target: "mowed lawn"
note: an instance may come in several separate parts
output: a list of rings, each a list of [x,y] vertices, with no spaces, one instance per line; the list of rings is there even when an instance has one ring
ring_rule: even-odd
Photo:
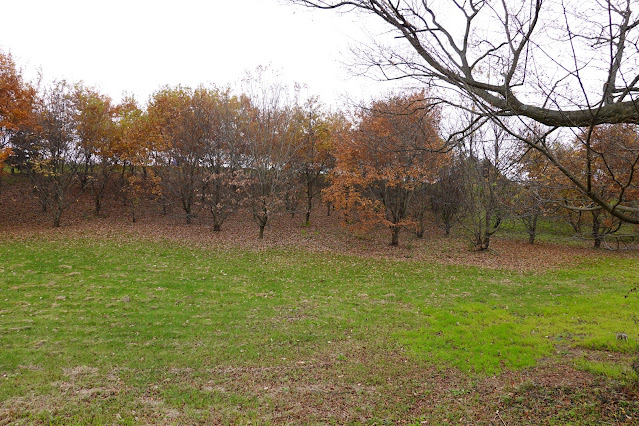
[[[525,273],[460,266],[445,266],[413,260],[390,260],[343,256],[290,249],[222,250],[199,248],[173,242],[148,241],[124,235],[120,238],[92,240],[84,237],[36,237],[0,242],[0,423],[199,423],[414,423],[451,421],[457,423],[639,422],[636,374],[630,366],[637,350],[639,338],[639,294],[628,291],[639,283],[639,262],[631,256],[603,256],[582,260],[569,268],[541,273]]]

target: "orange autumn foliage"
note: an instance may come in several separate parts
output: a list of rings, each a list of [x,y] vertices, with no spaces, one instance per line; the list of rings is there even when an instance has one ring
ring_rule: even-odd
[[[596,247],[600,246],[603,235],[617,232],[621,229],[622,221],[592,203],[588,195],[588,191],[595,193],[610,206],[617,208],[639,208],[639,130],[636,125],[626,124],[602,125],[583,131],[576,141],[571,165],[574,171],[585,183],[587,192],[571,189],[573,196],[572,204],[589,211],[591,229],[590,233]]]
[[[441,143],[438,133],[439,112],[426,101],[424,91],[408,95],[398,96],[375,102],[359,114],[359,124],[353,129],[345,128],[336,134],[335,147],[336,166],[331,176],[331,184],[325,191],[325,197],[343,212],[348,223],[357,228],[366,229],[379,223],[391,230],[391,245],[397,245],[400,228],[413,226],[413,220],[408,217],[408,208],[415,188],[436,178],[438,169],[447,157],[437,151]]]
[[[23,81],[21,73],[17,70],[13,59],[10,55],[0,52],[0,131],[12,130],[16,130],[26,125],[34,123],[33,109],[33,105],[35,97],[35,89],[30,86]]]
[[[0,149],[0,177],[4,172],[4,164],[9,157],[13,154],[13,152],[11,148],[3,148],[5,149]]]
[[[639,134],[635,125],[620,124],[597,126],[591,129],[583,129],[570,144],[558,144],[552,147],[553,154],[568,170],[583,187],[578,187],[539,153],[531,152],[521,160],[521,167],[528,179],[539,185],[539,194],[542,199],[551,200],[561,207],[561,213],[577,234],[594,240],[595,248],[600,245],[603,235],[618,232],[623,222],[606,211],[591,199],[589,192],[613,207],[627,210],[639,208]]]
[[[624,124],[617,125],[604,125],[595,127],[592,132],[591,139],[592,150],[594,154],[592,162],[593,174],[593,183],[597,189],[612,200],[616,197],[621,196],[624,202],[639,202],[639,133],[636,125]],[[584,148],[580,146],[577,153],[583,157]],[[623,195],[619,194],[623,188]]]
[[[0,175],[3,171],[5,161],[13,154],[13,150],[9,147],[5,146],[11,134],[22,128],[32,126],[35,122],[35,118],[33,112],[33,106],[35,98],[35,90],[23,81],[21,73],[16,67],[11,55],[0,52]]]

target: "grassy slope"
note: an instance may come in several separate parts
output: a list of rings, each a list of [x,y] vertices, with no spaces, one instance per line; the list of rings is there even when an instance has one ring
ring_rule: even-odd
[[[639,265],[632,259],[608,258],[566,270],[541,274],[528,274],[402,261],[387,261],[285,250],[212,252],[173,244],[130,241],[123,237],[122,241],[60,240],[33,240],[0,243],[0,376],[0,416],[67,423],[71,421],[112,422],[231,421],[257,419],[269,421],[347,421],[372,419],[407,420],[473,419],[472,409],[486,404],[469,390],[482,378],[536,365],[544,358],[601,373],[623,381],[632,380],[634,373],[622,363],[570,355],[577,349],[611,354],[635,352],[638,346],[639,296],[623,297],[639,278]],[[436,381],[439,373],[462,377],[447,384],[465,389],[451,394],[452,401],[419,410],[420,401],[437,391],[423,376]],[[468,397],[455,408],[456,400],[468,392]],[[616,339],[621,331],[629,335],[627,340]],[[597,410],[578,415],[598,417]]]

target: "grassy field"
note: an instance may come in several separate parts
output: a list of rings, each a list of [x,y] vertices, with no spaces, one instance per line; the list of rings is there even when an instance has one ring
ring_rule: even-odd
[[[604,256],[555,271],[536,273],[441,265],[414,260],[386,260],[279,248],[210,250],[167,242],[150,241],[124,236],[120,238],[37,237],[0,242],[0,422],[69,424],[74,423],[328,423],[492,423],[639,422],[637,376],[630,366],[639,346],[639,294],[627,292],[639,282],[639,263],[632,257]]]

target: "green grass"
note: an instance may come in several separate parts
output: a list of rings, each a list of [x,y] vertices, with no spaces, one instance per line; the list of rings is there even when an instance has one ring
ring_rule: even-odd
[[[594,361],[583,358],[579,358],[575,360],[575,365],[580,369],[611,378],[622,381],[630,379],[633,380],[637,380],[637,374],[628,366],[612,362],[600,361]]]
[[[631,287],[639,272],[635,261],[608,260],[574,269],[540,275],[524,275],[490,272],[490,279],[476,279],[484,273],[467,269],[462,273],[451,275],[451,281],[460,283],[455,302],[448,301],[443,309],[428,302],[420,305],[428,326],[404,332],[405,339],[416,355],[442,361],[444,365],[454,365],[463,370],[471,369],[482,372],[497,373],[503,368],[517,368],[533,366],[539,358],[551,354],[557,343],[588,346],[594,349],[634,353],[637,349],[637,298],[624,298],[624,290]],[[636,331],[625,341],[617,340],[617,332]],[[431,294],[434,299],[442,298],[441,289]]]
[[[472,384],[486,376],[531,367],[548,358],[571,364],[566,349],[634,353],[638,347],[639,296],[623,297],[639,280],[639,263],[630,258],[608,258],[564,270],[539,274],[489,270],[457,266],[442,266],[413,261],[376,260],[290,250],[241,251],[204,250],[175,244],[132,240],[123,235],[121,240],[39,239],[0,242],[0,402],[17,419],[55,423],[125,423],[169,421],[179,414],[181,421],[260,422],[279,421],[271,413],[296,410],[289,400],[302,393],[316,409],[304,415],[307,420],[327,422],[331,415],[320,410],[329,404],[324,387],[333,386],[351,389],[344,399],[353,418],[392,420],[406,419],[417,397],[403,394],[407,387],[427,386],[409,372],[454,369],[469,381],[450,393],[451,399],[472,398]],[[576,360],[576,367],[622,381],[636,378],[627,366],[611,363],[601,365],[585,360]],[[616,339],[620,332],[627,333],[628,340]]]
[[[543,216],[538,219],[535,242],[567,243],[575,241],[575,233],[572,227],[566,221],[559,217],[549,217]],[[528,235],[524,225],[521,221],[514,217],[509,217],[504,222],[498,231],[498,235],[511,237],[528,240]],[[583,228],[587,231],[587,225]]]

